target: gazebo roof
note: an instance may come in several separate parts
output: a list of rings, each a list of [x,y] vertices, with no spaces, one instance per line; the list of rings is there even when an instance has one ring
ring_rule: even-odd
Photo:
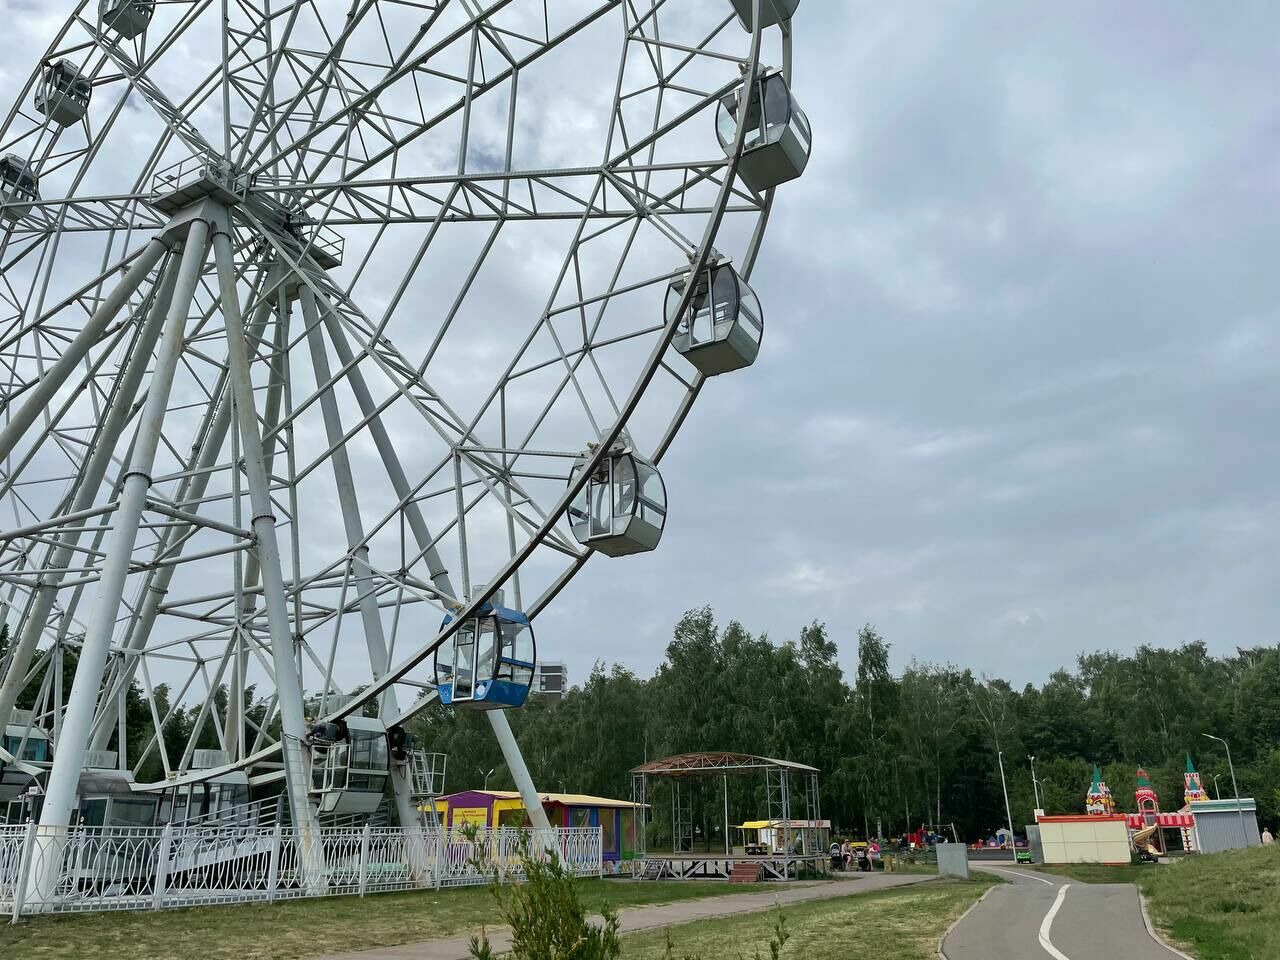
[[[731,773],[773,769],[804,773],[819,773],[817,768],[796,762],[740,753],[722,752],[699,752],[678,755],[651,761],[632,769],[633,774],[668,776],[687,774]]]

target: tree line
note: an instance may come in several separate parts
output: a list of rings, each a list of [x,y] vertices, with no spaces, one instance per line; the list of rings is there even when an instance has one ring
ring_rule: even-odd
[[[649,678],[621,666],[600,664],[557,702],[536,696],[509,716],[535,782],[541,790],[631,798],[631,769],[647,760],[693,751],[734,751],[809,763],[821,770],[822,812],[841,833],[894,835],[923,825],[954,826],[961,841],[988,836],[1006,821],[997,754],[1002,752],[1015,828],[1031,821],[1035,801],[1028,757],[1033,754],[1043,807],[1050,813],[1082,813],[1094,763],[1099,766],[1121,810],[1134,811],[1135,771],[1145,766],[1167,811],[1181,806],[1186,755],[1190,752],[1210,796],[1234,794],[1224,751],[1206,732],[1229,741],[1240,793],[1257,799],[1260,823],[1280,823],[1280,646],[1237,650],[1234,655],[1214,658],[1200,640],[1171,650],[1142,645],[1130,654],[1107,651],[1084,654],[1042,683],[1017,687],[957,665],[911,661],[898,676],[890,668],[890,643],[868,623],[855,636],[834,638],[825,624],[815,621],[781,644],[732,620],[721,626],[710,607],[689,611],[676,624],[662,664]],[[428,707],[411,726],[423,747],[449,755],[448,791],[482,786],[514,788],[488,723],[475,711]],[[217,747],[215,720],[226,725],[227,690],[219,687],[208,703],[170,703],[176,693],[159,684],[154,693],[170,764],[176,767],[192,731],[200,725],[196,746]],[[140,780],[163,780],[159,744],[151,744],[151,708],[136,681],[127,694],[130,764],[146,753]],[[747,777],[730,783],[731,814],[736,821],[766,816],[762,777]],[[695,811],[706,839],[716,834],[724,814],[719,782],[699,785]],[[266,705],[251,689],[246,692],[246,736],[251,744],[265,720]],[[660,784],[651,795],[656,842],[670,826],[670,800]],[[854,671],[847,676],[838,663],[841,642],[854,646]],[[64,649],[61,672],[69,686],[77,661],[71,647]],[[38,675],[19,698],[19,707],[31,707],[43,681]],[[9,637],[0,627],[0,664]],[[792,816],[803,816],[798,798]]]
[[[1042,806],[1050,813],[1081,813],[1096,763],[1122,811],[1137,810],[1133,794],[1137,767],[1147,769],[1165,811],[1181,807],[1186,756],[1191,753],[1209,795],[1233,796],[1227,761],[1221,745],[1203,736],[1207,732],[1228,740],[1241,795],[1257,799],[1260,821],[1275,824],[1280,814],[1280,648],[1243,649],[1227,657],[1212,657],[1200,640],[1171,650],[1142,645],[1131,654],[1107,651],[1079,655],[1072,669],[1057,670],[1042,683],[1015,688],[1004,679],[977,675],[963,666],[913,661],[897,676],[890,669],[890,643],[868,623],[853,637],[835,637],[817,620],[781,644],[734,621],[719,625],[710,607],[689,611],[677,622],[663,662],[652,677],[640,677],[624,666],[597,664],[589,677],[555,702],[536,696],[509,717],[539,789],[630,798],[632,768],[650,759],[692,751],[735,751],[799,761],[821,769],[822,812],[842,833],[895,835],[928,824],[956,832],[962,842],[988,836],[1007,821],[997,755],[1002,752],[1015,828],[1032,822],[1035,795],[1028,756],[1034,756]],[[489,787],[513,787],[483,716],[432,706],[415,727],[425,745],[449,755],[448,790],[478,787],[490,769]],[[730,786],[734,820],[764,817],[763,785],[741,782]],[[719,782],[704,785],[696,810],[708,838],[717,832],[723,801]],[[669,799],[651,795],[657,838],[670,820]],[[855,669],[847,676],[838,663],[839,643],[855,645]]]

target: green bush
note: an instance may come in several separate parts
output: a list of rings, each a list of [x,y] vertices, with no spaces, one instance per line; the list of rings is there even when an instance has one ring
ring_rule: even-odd
[[[618,912],[609,904],[602,908],[603,925],[589,922],[572,876],[565,868],[554,850],[534,856],[527,843],[520,855],[524,883],[506,883],[499,869],[479,859],[473,860],[476,866],[492,872],[490,890],[498,906],[500,919],[511,927],[512,934],[511,956],[516,960],[616,960],[621,954]],[[778,960],[790,936],[780,907],[767,948],[770,960]],[[496,955],[483,929],[481,934],[470,939],[470,954],[473,960],[496,960]],[[677,956],[675,945],[668,930],[664,960],[700,960],[695,954]],[[754,960],[763,960],[758,944],[754,953]],[[476,835],[473,829],[469,838],[474,842]]]
[[[496,871],[490,889],[498,904],[501,917],[512,929],[512,957],[516,960],[615,960],[621,952],[617,911],[607,905],[602,911],[604,922],[601,927],[589,922],[572,877],[553,850],[548,858],[534,857],[526,850],[520,855],[526,883],[502,885]],[[470,951],[474,960],[494,960],[495,954],[483,931],[478,937],[472,937]]]

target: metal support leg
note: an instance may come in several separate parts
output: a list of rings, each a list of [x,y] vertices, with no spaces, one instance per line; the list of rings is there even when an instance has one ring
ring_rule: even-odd
[[[188,233],[174,293],[131,458],[113,524],[113,534],[82,647],[41,814],[39,840],[40,858],[30,882],[33,902],[47,903],[53,894],[61,861],[61,848],[77,797],[79,776],[83,765],[103,674],[153,468],[171,388],[182,349],[187,318],[207,250],[208,225],[203,221],[193,222]]]
[[[304,740],[306,733],[302,693],[295,660],[278,543],[254,401],[245,331],[236,290],[231,237],[221,228],[214,233],[213,244],[227,338],[231,394],[234,401],[253,520],[251,526],[257,540],[260,570],[282,727],[281,744],[286,783],[300,855],[304,885],[313,892],[325,886],[323,853],[317,813],[308,796],[307,767]]]
[[[634,852],[637,861],[642,861],[646,858],[647,848],[647,814],[648,810],[647,791],[647,774],[633,774],[632,779],[633,808]]]
[[[730,857],[732,853],[730,834],[729,811],[728,781],[727,774],[722,774],[722,785],[724,805],[724,811],[725,851],[726,857]]]
[[[677,853],[691,851],[693,847],[693,830],[691,784],[680,777],[672,779],[673,825],[673,851]]]
[[[353,474],[343,439],[343,427],[334,391],[331,387],[320,394],[320,404],[331,453],[330,457],[351,557],[353,587],[356,591],[371,671],[375,681],[385,675],[388,668],[387,647],[371,570]],[[301,301],[317,388],[321,389],[332,379],[317,307],[312,291],[304,285],[301,291]],[[392,762],[392,784],[399,821],[406,830],[420,825],[412,794],[411,773],[405,765]],[[379,705],[379,716],[394,717],[400,713],[394,689],[387,689]]]
[[[550,830],[551,826],[508,721],[504,711],[500,710],[490,710],[486,712],[508,767],[512,774],[531,822],[536,829]]]
[[[132,680],[137,667],[137,652],[144,647],[170,583],[179,566],[172,564],[147,571],[143,583],[141,605],[131,618],[123,645],[127,654],[113,686],[113,697],[122,696]],[[193,504],[202,500],[213,474],[212,469],[224,444],[231,422],[231,403],[225,400],[209,408],[197,436],[198,452],[193,455],[191,472],[180,483],[174,501],[183,504]],[[178,523],[165,528],[153,555],[157,558],[175,555],[175,549],[180,552],[191,524]],[[110,711],[100,710],[91,749],[105,749],[110,729],[103,721]],[[270,304],[264,304],[256,313],[250,335],[254,340],[261,337],[270,318]],[[224,392],[226,381],[221,378],[213,396],[218,397]]]
[[[143,376],[148,366],[167,313],[178,271],[178,261],[175,257],[166,269],[115,395],[97,434],[93,448],[79,480],[75,495],[65,513],[73,514],[92,507],[130,413]],[[0,726],[6,723],[26,681],[26,674],[55,602],[62,576],[61,572],[49,572],[42,576],[24,616],[21,630],[8,661],[8,668],[0,685]],[[46,566],[50,571],[60,571],[70,565],[81,537],[79,530],[57,535],[58,546],[51,551]]]

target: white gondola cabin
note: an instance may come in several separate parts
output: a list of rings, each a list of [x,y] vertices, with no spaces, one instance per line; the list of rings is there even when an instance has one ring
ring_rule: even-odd
[[[484,709],[502,709],[524,706],[532,683],[536,659],[536,647],[533,629],[526,615],[494,601],[481,606],[478,615],[464,621],[450,639],[437,648],[435,656],[435,679],[440,702],[446,705]],[[441,626],[449,625],[455,617],[447,614]]]
[[[799,0],[759,0],[761,7],[761,19],[763,27],[768,27],[783,22],[790,21],[799,5]],[[748,31],[752,29],[754,0],[732,0],[733,6],[738,15],[741,25]]]
[[[79,122],[86,114],[90,101],[92,89],[91,83],[70,61],[59,59],[45,66],[41,73],[41,78],[34,97],[35,109],[63,128]]]
[[[382,801],[390,772],[389,761],[389,744],[385,725],[379,719],[353,716],[337,722],[318,725],[311,730],[312,772],[311,794],[316,798],[320,814],[370,814],[376,811]]]
[[[154,14],[155,0],[100,0],[99,8],[100,18],[103,27],[114,32],[123,38],[130,39],[139,35],[146,30]]]
[[[655,466],[632,451],[629,440],[623,436],[573,500],[568,511],[571,528],[577,541],[608,556],[622,556],[654,550],[660,540],[666,517],[666,493],[661,476]],[[590,451],[577,460],[573,473],[575,479],[584,468],[591,455]]]
[[[812,146],[811,131],[807,118],[796,103],[781,72],[763,68],[749,92],[744,85],[722,97],[717,114],[717,136],[727,155],[731,155],[736,141],[740,114],[748,127],[737,172],[751,188],[760,192],[799,177],[807,164]]]
[[[0,159],[0,218],[16,221],[30,213],[31,205],[39,200],[38,179],[28,162],[15,154],[8,154]]]
[[[749,366],[757,357],[763,332],[762,311],[756,294],[727,261],[709,264],[698,276],[691,297],[678,321],[672,344],[677,351],[684,356],[705,376],[712,376]],[[666,320],[671,321],[679,308],[690,281],[690,274],[672,280],[666,302]]]

